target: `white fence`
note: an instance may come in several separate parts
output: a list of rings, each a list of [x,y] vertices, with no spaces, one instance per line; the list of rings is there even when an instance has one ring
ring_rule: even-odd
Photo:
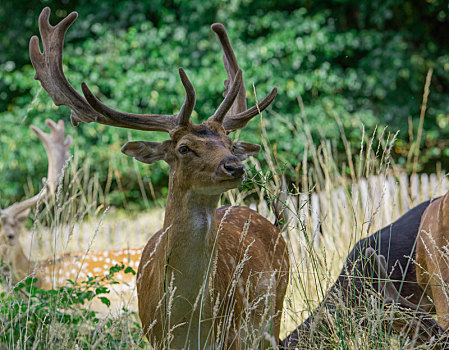
[[[440,196],[447,192],[449,187],[449,178],[443,174],[419,175],[414,174],[409,178],[406,174],[402,174],[398,177],[387,175],[372,176],[357,183],[339,187],[326,191],[288,195],[284,203],[286,207],[287,235],[292,246],[292,251],[301,255],[306,254],[311,245],[316,250],[323,246],[334,247],[334,242],[329,242],[337,237],[348,246],[353,244],[359,239],[389,224],[413,207],[426,200]]]

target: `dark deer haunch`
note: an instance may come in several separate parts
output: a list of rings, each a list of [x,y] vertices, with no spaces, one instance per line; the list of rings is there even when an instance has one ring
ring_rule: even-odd
[[[416,337],[418,342],[424,342],[441,335],[444,331],[432,317],[430,313],[434,308],[427,295],[417,282],[415,259],[415,253],[418,233],[422,215],[431,202],[427,201],[410,210],[396,221],[357,243],[347,258],[344,266],[336,282],[331,288],[321,306],[302,324],[281,342],[281,348],[288,349],[294,349],[311,336],[317,325],[324,322],[320,314],[324,308],[331,310],[335,309],[333,296],[338,295],[339,299],[355,310],[365,302],[368,291],[379,293],[384,303],[398,306],[413,313],[412,321],[405,323],[398,321],[392,324],[394,330],[401,331],[407,326],[411,337]]]

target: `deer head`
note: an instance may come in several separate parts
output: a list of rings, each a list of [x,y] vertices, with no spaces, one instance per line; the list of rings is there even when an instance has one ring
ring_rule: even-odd
[[[119,127],[150,131],[169,132],[170,140],[160,143],[144,141],[129,142],[123,146],[122,152],[144,163],[152,163],[162,159],[170,164],[171,184],[188,189],[215,194],[237,186],[244,173],[243,159],[260,151],[260,146],[243,142],[233,142],[228,134],[232,131],[245,127],[248,121],[269,106],[276,96],[276,88],[259,104],[248,109],[246,105],[246,93],[242,75],[225,30],[221,24],[213,24],[212,29],[217,35],[224,52],[224,62],[228,77],[226,84],[225,98],[212,116],[206,121],[197,125],[191,124],[190,117],[195,106],[196,97],[194,88],[183,69],[179,69],[180,78],[185,90],[185,101],[177,115],[132,114],[116,111],[106,106],[95,97],[84,82],[81,87],[84,97],[77,93],[67,80],[62,70],[62,57],[64,36],[67,30],[77,17],[77,13],[73,12],[55,26],[49,24],[50,9],[45,7],[39,18],[39,27],[43,45],[43,52],[40,51],[38,37],[33,36],[30,41],[30,57],[36,72],[35,77],[49,94],[56,105],[66,105],[72,109],[71,119],[73,124],[77,125],[81,122],[94,122]]]
[[[71,143],[72,139],[70,135],[64,140],[64,124],[61,120],[57,124],[47,118],[46,123],[51,129],[51,134],[45,133],[35,126],[30,127],[37,135],[42,142],[46,151],[48,159],[48,166],[47,179],[42,179],[45,184],[39,193],[32,197],[23,201],[15,203],[4,209],[0,209],[1,224],[0,225],[0,238],[1,244],[0,257],[7,265],[12,264],[16,266],[16,271],[21,265],[25,269],[28,261],[23,252],[19,242],[19,235],[28,216],[31,209],[36,208],[47,199],[48,195],[54,195],[59,179],[64,167],[67,150]]]

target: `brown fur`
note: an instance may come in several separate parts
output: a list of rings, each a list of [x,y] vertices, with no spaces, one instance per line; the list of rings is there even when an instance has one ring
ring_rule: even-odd
[[[246,207],[232,207],[224,219],[223,217],[228,208],[221,208],[216,211],[216,217],[221,227],[217,240],[217,270],[211,281],[210,286],[213,291],[213,301],[220,297],[220,308],[215,321],[211,323],[215,332],[220,322],[230,314],[234,315],[228,341],[233,341],[239,328],[239,322],[245,310],[246,304],[250,304],[258,298],[270,292],[274,293],[272,314],[274,317],[272,325],[272,335],[276,342],[279,337],[280,325],[283,303],[288,281],[289,264],[286,244],[276,227],[258,213]],[[151,263],[143,269],[147,261],[167,261],[168,252],[162,229],[149,240],[144,249],[138,271],[139,281],[137,285],[139,300],[139,312],[145,332],[150,339],[163,339],[165,335],[163,325],[167,322],[164,308],[158,306],[164,295],[163,282],[168,285],[170,281],[170,277],[166,275],[164,263],[154,270],[156,263]],[[249,245],[248,254],[250,259],[243,265],[243,269],[234,292],[223,300],[223,295],[228,296],[235,278],[236,268],[242,259]],[[261,302],[261,307],[255,311],[252,316],[255,322],[260,322],[265,305]],[[269,291],[263,280],[271,278],[272,273],[275,277],[274,289]],[[204,311],[204,320],[212,316],[213,309]],[[185,318],[178,320],[173,320],[173,325],[179,322],[188,322],[188,313]],[[249,300],[245,303],[247,280],[249,284]],[[245,236],[244,232],[244,226],[249,221],[249,227]],[[158,321],[150,331],[149,329],[154,320]]]
[[[422,216],[421,223],[418,233],[418,237],[416,249],[416,270],[417,280],[420,286],[431,299],[435,306],[439,324],[444,329],[449,328],[449,295],[448,291],[449,281],[449,252],[447,248],[449,243],[449,192],[447,194],[433,201],[427,208]]]

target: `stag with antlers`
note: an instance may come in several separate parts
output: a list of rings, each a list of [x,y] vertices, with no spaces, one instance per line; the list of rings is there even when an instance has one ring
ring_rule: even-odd
[[[90,277],[107,275],[111,267],[122,264],[136,269],[143,249],[124,249],[68,253],[37,261],[30,260],[25,253],[19,240],[24,224],[31,210],[38,210],[49,198],[54,199],[57,186],[61,182],[68,149],[72,140],[70,135],[64,139],[64,124],[62,120],[56,124],[47,118],[46,123],[52,131],[49,135],[33,125],[31,128],[37,135],[44,145],[48,159],[48,172],[45,185],[40,192],[31,198],[15,203],[8,208],[0,209],[1,222],[0,227],[0,259],[3,263],[4,271],[13,285],[30,277],[36,277],[35,286],[46,289],[67,285],[67,280],[78,281],[85,281]],[[125,274],[121,271],[115,275],[116,280],[122,284],[110,286],[112,293],[108,296],[113,306],[113,310],[120,310],[124,302],[127,308],[134,308],[135,300],[134,294],[135,286],[134,276],[130,273]],[[104,307],[98,303],[94,305],[88,304],[94,309],[103,311]]]
[[[66,154],[72,140],[70,134],[64,141],[64,124],[61,120],[56,124],[48,118],[46,122],[51,129],[51,133],[47,134],[35,126],[31,126],[31,128],[41,140],[45,148],[48,159],[48,171],[46,183],[42,190],[36,195],[21,202],[15,203],[9,207],[4,209],[0,209],[1,223],[0,230],[1,228],[0,237],[2,241],[2,245],[0,253],[0,257],[3,261],[4,266],[9,272],[14,283],[24,279],[32,273],[34,269],[38,278],[38,285],[40,286],[44,284],[46,280],[40,267],[42,264],[30,261],[24,253],[19,241],[19,235],[25,221],[27,219],[31,209],[35,209],[49,197],[54,196],[57,185],[65,164]]]
[[[47,275],[48,280],[44,277],[42,268],[44,264],[30,261],[24,253],[19,241],[19,235],[25,221],[28,217],[31,209],[35,209],[49,197],[54,196],[57,185],[65,164],[67,150],[72,140],[70,134],[64,141],[64,123],[60,120],[57,125],[52,121],[48,119],[45,123],[51,128],[51,133],[47,134],[35,126],[30,127],[35,132],[42,142],[46,151],[48,159],[48,172],[44,187],[38,194],[21,202],[15,203],[9,207],[4,209],[0,209],[1,223],[0,230],[1,228],[0,237],[2,241],[0,256],[6,269],[10,272],[12,282],[15,283],[27,277],[35,270],[39,286],[44,285],[46,281],[50,283],[49,274]]]
[[[122,152],[147,165],[163,159],[170,165],[169,190],[163,227],[148,242],[143,252],[137,275],[139,314],[146,336],[155,347],[175,348],[217,346],[227,348],[239,348],[245,345],[266,348],[278,341],[283,301],[288,281],[289,263],[285,242],[274,225],[256,212],[244,207],[217,208],[221,193],[238,186],[245,172],[244,159],[259,152],[261,146],[244,142],[233,142],[228,135],[232,131],[244,128],[249,120],[269,106],[276,94],[276,88],[257,105],[247,109],[245,87],[241,71],[225,30],[221,24],[213,24],[212,29],[217,35],[224,54],[224,63],[228,77],[224,99],[213,115],[201,124],[192,124],[190,117],[195,106],[195,91],[184,70],[180,67],[179,74],[186,93],[184,103],[177,115],[132,114],[116,111],[106,106],[93,95],[85,83],[81,84],[84,98],[69,84],[62,70],[62,55],[65,32],[78,16],[73,12],[54,27],[49,24],[50,9],[44,8],[39,19],[39,25],[43,46],[43,53],[39,47],[39,40],[35,35],[30,42],[30,55],[37,77],[56,105],[70,106],[72,123],[91,122],[131,129],[167,132],[171,139],[161,143],[143,141],[129,142],[123,146]]]

